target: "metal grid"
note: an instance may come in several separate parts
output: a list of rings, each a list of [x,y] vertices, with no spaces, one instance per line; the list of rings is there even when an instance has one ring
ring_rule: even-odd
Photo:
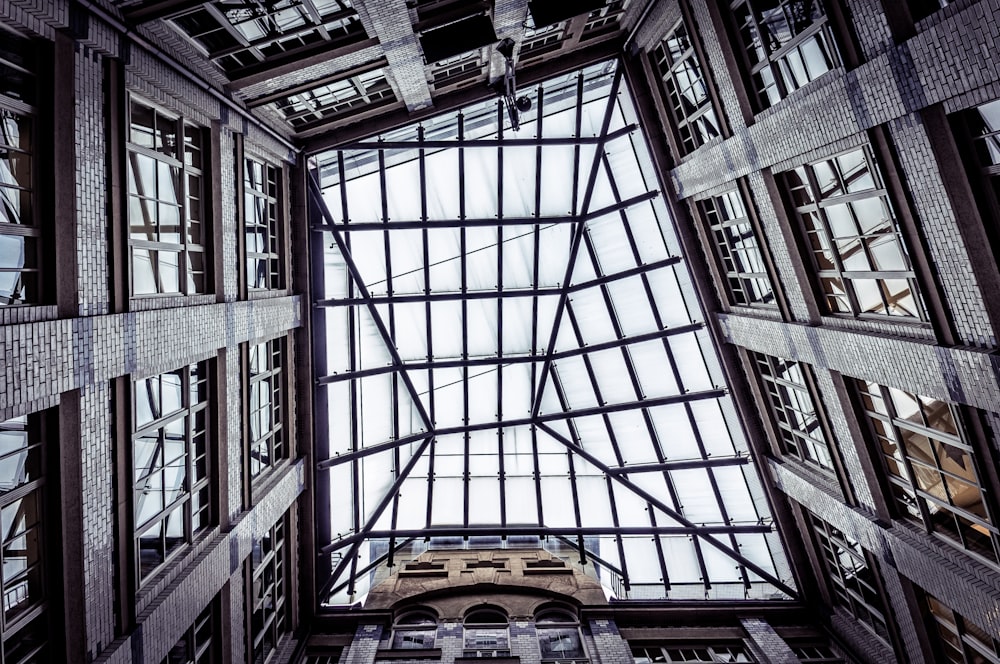
[[[623,76],[611,61],[542,83],[530,92],[534,104],[516,135],[504,123],[504,110],[495,99],[316,156],[311,191],[315,309],[318,573],[321,603],[340,604],[364,599],[377,565],[402,557],[415,541],[443,537],[541,538],[575,547],[582,561],[593,563],[610,594],[628,597],[758,598],[794,595],[783,553],[774,547],[773,526],[688,275]]]

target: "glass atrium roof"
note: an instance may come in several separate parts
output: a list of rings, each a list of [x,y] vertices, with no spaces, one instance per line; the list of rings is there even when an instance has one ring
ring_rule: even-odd
[[[609,595],[618,598],[775,598],[793,595],[793,582],[730,397],[663,198],[630,94],[616,63],[606,62],[544,82],[527,92],[534,102],[515,134],[497,98],[324,153],[314,159],[312,224],[314,243],[318,535],[321,603],[338,606],[364,599],[377,564],[409,557],[430,547],[540,545],[581,556],[594,565]]]

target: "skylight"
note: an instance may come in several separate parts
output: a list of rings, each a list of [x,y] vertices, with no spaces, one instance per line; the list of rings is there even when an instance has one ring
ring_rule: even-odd
[[[610,597],[731,599],[787,597],[795,592],[790,574],[678,244],[628,88],[615,62],[606,62],[544,82],[528,92],[534,102],[515,134],[496,98],[321,154],[315,160],[312,218],[316,298],[313,321],[317,377],[317,533],[321,602],[332,606],[363,600],[379,563],[413,556],[429,547],[493,542],[499,547],[533,542],[593,563]]]

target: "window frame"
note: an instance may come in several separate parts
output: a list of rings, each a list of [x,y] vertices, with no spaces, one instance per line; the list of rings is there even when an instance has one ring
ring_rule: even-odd
[[[930,627],[929,632],[936,657],[944,657],[943,661],[961,664],[972,664],[978,661],[970,658],[974,656],[982,657],[994,664],[1000,664],[1000,638],[991,637],[988,632],[959,614],[945,604],[928,593],[924,593],[927,621]],[[951,658],[948,648],[961,649],[961,661]],[[976,630],[989,639],[994,643],[988,643],[974,634]],[[992,648],[992,652],[983,648]],[[943,614],[950,614],[950,619]],[[970,655],[970,648],[974,651]],[[970,625],[975,628],[970,630]]]
[[[826,571],[825,576],[833,604],[841,607],[856,619],[871,634],[886,646],[892,647],[890,628],[892,623],[884,600],[885,596],[880,578],[871,555],[854,540],[831,524],[807,511],[806,516],[820,563]],[[875,606],[865,595],[864,588],[868,588],[872,599],[877,600],[880,606]],[[852,569],[848,570],[843,563],[844,556],[853,561]],[[862,579],[858,575],[866,569],[871,579]],[[879,624],[883,630],[880,634]]]
[[[723,642],[713,643],[697,642],[699,643],[684,642],[649,645],[631,645],[630,650],[636,664],[652,664],[656,661],[660,664],[667,664],[693,662],[757,662],[751,651],[745,644],[732,639],[727,639]],[[693,653],[700,652],[712,659],[689,659],[686,655],[682,655],[683,659],[676,659],[669,653],[687,651]],[[644,663],[636,657],[636,650],[643,650],[646,654],[644,658],[650,660]],[[659,651],[662,659],[656,659],[648,657],[648,653]],[[732,659],[737,648],[740,652],[736,656],[742,655],[745,659]],[[729,650],[729,653],[723,653],[722,650]]]
[[[169,371],[129,382],[131,407],[128,475],[131,517],[130,528],[133,557],[135,589],[142,589],[186,552],[199,536],[211,530],[216,521],[215,512],[216,503],[213,488],[216,465],[216,434],[212,402],[215,383],[210,360],[204,360]],[[161,483],[164,488],[164,505],[140,524],[138,497],[140,490],[145,494],[155,471],[150,471],[143,477],[136,477],[137,443],[151,433],[155,433],[161,447],[168,427],[181,422],[184,438],[184,471],[182,487],[170,503],[166,502],[166,482]],[[181,406],[167,414],[162,414],[140,424],[138,409],[139,384],[153,380],[181,371]],[[163,557],[156,565],[143,571],[141,537],[157,528],[167,528],[169,518],[179,510],[183,522],[183,536],[173,550],[168,552],[166,531],[161,530]],[[192,367],[196,367],[198,402],[192,403]],[[158,452],[165,463],[156,472],[164,481],[168,470],[164,452]],[[196,440],[200,435],[204,440],[204,451],[198,452]],[[200,420],[204,427],[199,429],[194,424]],[[200,524],[194,524],[197,516]]]
[[[866,144],[831,154],[780,173],[780,185],[796,223],[807,267],[811,274],[819,306],[825,315],[846,318],[930,326],[931,320],[927,302],[917,274],[918,268],[884,175],[871,145]],[[901,270],[853,270],[845,268],[836,243],[851,240],[862,246],[867,261],[873,268],[872,249],[861,241],[876,238],[893,237],[906,268]],[[873,280],[878,284],[882,308],[888,312],[894,306],[884,284],[888,281],[906,281],[916,313],[909,315],[862,311],[854,281]],[[872,199],[878,200],[883,212],[888,212],[889,231],[876,233],[864,232],[853,204]],[[839,160],[860,151],[873,187],[854,192],[847,191],[849,177],[844,177]],[[815,170],[819,164],[835,164],[835,174],[844,191],[840,194],[823,196]],[[851,222],[858,234],[848,236],[834,235],[828,209],[846,205]],[[826,290],[826,280],[841,283],[842,293]],[[817,260],[817,253],[824,254],[832,267],[822,268]],[[840,299],[846,305],[846,311],[831,305],[831,301]],[[808,223],[809,218],[816,220],[813,224]]]
[[[505,611],[493,606],[477,607],[463,618],[463,657],[482,657],[481,652],[492,652],[491,657],[509,657],[511,653],[510,646],[510,633],[509,626],[510,620]],[[495,648],[481,647],[475,644],[469,645],[470,633],[476,630],[497,632],[497,644]],[[504,617],[504,622],[470,622],[480,614],[494,614]],[[503,636],[498,635],[502,629]]]
[[[13,189],[23,193],[19,195],[19,209],[27,202],[30,223],[22,223],[23,216],[18,216],[19,223],[0,223],[0,240],[7,241],[17,237],[22,244],[23,264],[18,269],[0,267],[0,274],[17,274],[14,284],[24,290],[24,274],[29,274],[34,281],[34,297],[17,300],[10,297],[0,297],[0,308],[25,307],[42,305],[49,302],[52,279],[46,276],[47,270],[42,269],[42,241],[48,235],[47,226],[44,222],[45,215],[40,213],[40,207],[43,202],[38,190],[43,184],[40,175],[39,157],[45,153],[38,126],[45,119],[42,112],[42,91],[38,83],[42,68],[42,57],[36,44],[32,39],[1,29],[0,33],[8,42],[21,50],[18,54],[24,57],[24,66],[0,55],[0,72],[5,68],[17,70],[31,81],[25,84],[24,99],[18,99],[0,93],[0,126],[10,117],[28,124],[28,148],[16,147],[3,138],[4,132],[0,130],[0,151],[18,153],[28,160],[27,174],[29,186],[0,184],[0,192]],[[17,136],[22,136],[20,125]],[[29,242],[34,248],[28,249]]]
[[[888,502],[894,515],[920,526],[930,535],[957,548],[994,567],[1000,566],[1000,525],[997,521],[998,510],[995,496],[987,489],[991,484],[983,466],[990,459],[984,459],[970,440],[966,421],[955,404],[899,390],[895,391],[914,399],[920,404],[921,424],[899,416],[891,396],[894,389],[873,382],[855,379],[849,383],[862,413],[875,453],[879,457],[888,492]],[[917,486],[912,478],[928,477],[915,471],[911,452],[901,429],[936,443],[927,445],[933,455],[932,459],[919,461],[920,468],[934,471],[940,478],[956,475],[941,467],[940,452],[950,459],[947,448],[939,450],[939,446],[946,446],[965,454],[981,497],[985,518],[951,505],[952,499],[947,493],[944,500]],[[954,531],[943,529],[943,518],[934,519],[933,514],[967,519],[976,531],[980,532],[976,525],[985,530],[993,549],[993,559],[982,552],[983,546],[968,544],[961,528],[956,525]],[[924,411],[924,399],[947,407],[955,433],[936,428],[927,423]],[[891,469],[885,442],[891,443],[901,456],[893,455],[891,463],[905,475],[894,473]],[[880,400],[886,413],[879,411],[873,396]],[[971,486],[970,478],[956,477],[958,481]],[[945,478],[933,485],[948,489]],[[878,396],[871,393],[872,386],[879,391]],[[932,512],[928,502],[933,503],[937,509]]]
[[[124,179],[123,185],[125,238],[128,254],[128,280],[127,289],[130,299],[148,299],[208,295],[215,292],[212,245],[210,136],[207,129],[187,120],[180,114],[166,110],[130,92],[125,102]],[[136,292],[135,252],[139,251],[173,253],[178,256],[177,269],[179,291]],[[179,207],[176,233],[181,241],[175,242],[134,238],[132,227],[132,198],[151,202],[158,209],[165,206]],[[159,197],[132,192],[132,182],[138,183],[136,158],[153,159],[157,191],[160,185],[159,169],[161,164],[170,169],[178,169],[178,184],[175,190],[184,201],[177,204],[164,203]],[[154,143],[152,148],[133,143],[133,117],[135,106],[143,107],[152,114]],[[156,128],[160,118],[173,123],[176,143],[173,156],[159,151],[156,146],[158,141]],[[198,138],[199,146],[191,151],[197,153],[200,165],[196,165],[188,153],[188,131]],[[193,224],[200,225],[201,243],[190,242],[190,233]],[[192,254],[201,254],[202,269],[198,271],[192,268]],[[201,289],[190,283],[199,273],[203,281]],[[196,201],[200,218],[192,218],[192,201]],[[199,190],[192,195],[191,178],[196,178]],[[150,258],[154,284],[160,280]],[[150,229],[159,234],[161,226],[158,220]]]
[[[807,364],[750,350],[754,371],[761,388],[762,395],[768,403],[768,415],[779,434],[781,450],[785,455],[793,457],[812,468],[816,468],[822,472],[831,475],[837,475],[838,461],[833,438],[829,429],[822,403],[811,367]],[[788,416],[788,412],[798,412],[807,417],[807,413],[799,410],[785,398],[789,389],[798,394],[803,394],[813,408],[811,416],[815,422],[815,430],[820,433],[820,440],[792,425],[794,418]],[[779,362],[797,367],[803,380],[800,384],[785,376],[778,376],[775,367]],[[822,447],[828,461],[824,463],[818,458],[814,458],[802,451],[804,446],[810,448]],[[780,407],[784,417],[779,416],[776,399],[780,399]],[[764,374],[765,365],[770,373]],[[794,443],[789,439],[794,439],[802,443]]]
[[[718,268],[721,290],[731,306],[743,306],[773,311],[779,309],[779,295],[770,268],[769,254],[762,240],[764,236],[748,202],[748,197],[741,184],[735,183],[735,187],[719,194],[696,201],[695,205],[704,225],[707,241],[711,246],[711,254]],[[755,252],[760,265],[760,272],[738,270],[744,261],[735,257]],[[745,231],[739,236],[740,241],[752,240],[752,246],[736,248],[727,230],[746,226],[749,230],[749,237]],[[769,289],[770,299],[752,299],[748,294],[754,292],[753,283],[765,285]],[[733,265],[734,271],[729,270],[729,262]],[[734,282],[739,283],[739,291],[734,286]],[[723,213],[730,218],[723,219]]]
[[[48,541],[50,532],[58,533],[58,528],[50,517],[55,517],[52,494],[53,478],[48,477],[51,463],[52,445],[48,440],[55,430],[48,410],[0,420],[0,431],[25,432],[27,445],[4,455],[4,459],[15,457],[23,450],[29,454],[35,451],[36,476],[0,495],[0,512],[16,504],[20,507],[29,496],[33,497],[36,522],[10,537],[5,532],[0,539],[0,562],[7,558],[6,549],[15,541],[23,537],[28,541],[27,533],[35,531],[35,546],[38,560],[9,581],[0,580],[0,592],[4,599],[0,620],[0,658],[18,661],[25,657],[42,655],[55,656],[59,654],[50,643],[50,623],[55,619],[51,599],[58,588],[58,574],[52,574],[55,561]],[[31,572],[35,573],[38,596],[18,613],[8,616],[7,597],[10,591],[22,587],[18,584],[31,584]],[[27,454],[20,467],[25,468],[29,462]],[[23,652],[17,653],[15,649],[26,646]],[[8,643],[14,652],[8,656]],[[31,644],[32,637],[38,640]]]
[[[390,648],[396,650],[424,650],[436,648],[437,638],[438,618],[431,610],[420,607],[408,609],[397,616],[392,625],[390,640]],[[422,640],[419,646],[413,645],[403,645],[406,634],[431,634],[430,644]],[[425,617],[426,621],[417,623],[407,621],[418,617]]]
[[[251,489],[255,488],[283,462],[291,457],[290,449],[291,441],[288,429],[288,376],[285,369],[288,365],[288,344],[285,335],[246,345],[244,366],[246,387],[245,409],[246,423],[245,441],[246,469]],[[255,408],[255,387],[263,384],[269,385],[269,404]],[[270,425],[266,431],[254,429],[255,414],[269,409]],[[263,464],[254,473],[254,451],[265,444],[267,448],[269,463]],[[267,359],[266,364],[254,374],[254,356],[256,351],[259,361],[262,352]]]
[[[832,16],[823,0],[816,0],[823,15],[812,22],[773,52],[763,44],[761,27],[762,20],[753,4],[755,0],[731,0],[725,5],[732,26],[734,50],[744,69],[747,92],[751,99],[755,110],[760,111],[776,105],[795,92],[844,64],[845,55],[833,28]],[[808,80],[794,88],[790,88],[784,71],[789,68],[787,58],[811,41],[815,41],[819,46],[820,52],[827,56],[828,69],[813,76],[805,68],[805,59],[799,56]],[[741,25],[737,12],[743,4],[747,6],[749,22]],[[752,41],[748,44],[744,36],[745,32],[756,33],[761,44],[757,49]],[[772,83],[767,83],[762,72],[768,72]],[[756,63],[750,54],[758,51]],[[769,88],[775,91],[774,99],[768,92]],[[781,0],[790,3],[797,0]]]
[[[726,136],[725,130],[713,84],[708,76],[697,35],[690,30],[686,16],[682,16],[666,33],[650,54],[654,72],[657,74],[659,86],[672,120],[671,126],[679,150],[684,156],[717,139]],[[684,110],[684,102],[687,97],[682,93],[678,78],[681,70],[690,76],[697,75],[697,81],[692,81],[688,91],[700,84],[704,90],[704,99],[700,106],[688,113]],[[668,43],[682,29],[687,38],[687,47],[675,59],[671,59]],[[703,120],[710,125],[714,124],[716,135],[709,138],[701,137],[699,120]],[[708,122],[707,116],[714,118],[714,123]]]
[[[213,599],[199,614],[162,661],[161,664],[176,664],[178,660],[171,658],[176,651],[186,657],[185,664],[215,664],[219,661],[217,651],[217,635],[219,624],[215,609],[215,600]],[[199,636],[206,638],[199,633],[207,626],[208,630],[207,640],[199,644]]]
[[[577,616],[567,609],[559,607],[547,607],[537,612],[533,618],[540,655],[540,661],[544,663],[586,662],[590,659],[580,628],[580,622]],[[569,632],[575,634],[577,650],[581,654],[561,657],[547,657],[542,642],[544,632],[558,632],[556,631]]]
[[[981,109],[988,107],[1000,108],[1000,98],[967,108],[950,116],[950,125],[960,147],[967,147],[963,159],[974,197],[975,203],[981,215],[987,238],[991,246],[993,258],[1000,257],[1000,154],[995,158],[986,157],[983,153],[984,145],[991,141],[998,145],[984,148],[987,153],[1000,150],[1000,129],[991,130],[983,119]],[[982,133],[976,134],[975,128],[982,125]]]
[[[247,661],[253,664],[262,664],[270,660],[271,656],[278,651],[283,639],[290,631],[289,627],[292,590],[290,586],[291,561],[288,557],[290,531],[287,516],[281,516],[261,538],[253,538],[252,550],[247,563]],[[255,623],[257,612],[266,613],[266,603],[269,598],[274,603],[269,615],[263,615],[259,628]],[[271,648],[258,654],[258,646],[264,646],[267,635],[271,638]],[[263,551],[264,542],[270,542],[270,550]],[[271,580],[266,581],[267,571],[271,569]],[[267,591],[261,596],[258,590],[262,591],[271,590],[273,597]]]
[[[243,189],[242,224],[244,259],[243,278],[248,295],[286,289],[285,260],[286,251],[285,226],[284,168],[252,155],[244,154],[241,162],[243,175],[242,182]],[[262,263],[267,266],[264,276],[264,286],[255,285],[250,276],[253,265]],[[266,240],[264,250],[251,250],[249,238],[261,232]],[[257,187],[254,181],[258,166],[262,177],[261,187]],[[263,209],[263,217],[259,217],[254,213],[260,210],[251,204],[259,201]],[[258,281],[261,274],[258,267],[257,273]]]

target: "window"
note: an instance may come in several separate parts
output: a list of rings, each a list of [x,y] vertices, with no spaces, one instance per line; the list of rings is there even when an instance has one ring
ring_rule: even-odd
[[[249,346],[248,371],[249,384],[248,415],[249,436],[248,441],[250,478],[254,480],[275,466],[279,461],[288,457],[288,449],[284,421],[283,394],[284,339],[278,338]]]
[[[464,621],[464,657],[510,657],[508,631],[508,620],[505,614],[495,609],[483,609],[472,612]]]
[[[212,643],[214,630],[212,604],[210,603],[199,615],[194,622],[185,632],[178,642],[173,646],[162,664],[212,664],[217,661],[213,654]]]
[[[732,305],[775,307],[775,295],[764,262],[760,245],[739,189],[734,189],[719,196],[715,196],[698,202],[698,206],[708,226],[716,256],[726,280],[726,291]]]
[[[617,27],[619,21],[624,13],[626,0],[610,0],[604,7],[591,11],[585,23],[581,37],[581,41],[593,38],[600,34],[610,31]]]
[[[833,470],[833,465],[825,434],[817,413],[816,402],[810,388],[812,381],[807,367],[797,362],[753,352],[752,355],[769,402],[771,414],[779,431],[784,450],[802,460],[819,466],[827,470]]]
[[[922,523],[927,530],[980,555],[995,563],[1000,560],[1000,537],[980,477],[974,452],[961,430],[959,417],[953,406],[946,402],[863,381],[856,381],[855,385],[884,463],[892,495],[900,515]]]
[[[688,153],[720,136],[720,125],[709,92],[706,80],[691,38],[682,20],[667,35],[653,54],[667,97],[683,153]]]
[[[518,53],[518,60],[523,61],[535,58],[557,49],[566,36],[567,23],[563,21],[551,25],[533,28],[529,26],[525,28],[524,37]]]
[[[293,128],[298,131],[307,130],[335,119],[371,108],[376,108],[394,102],[396,98],[383,69],[375,69],[349,78],[333,82],[287,96],[277,101],[277,108]]]
[[[969,172],[983,217],[993,223],[987,225],[987,234],[993,245],[994,255],[1000,255],[1000,99],[979,106],[952,117],[952,126],[965,144],[970,144],[969,157]]]
[[[811,644],[807,645],[792,645],[791,648],[802,664],[848,664],[845,659],[833,651],[833,649],[827,645],[822,645]]]
[[[44,494],[46,482],[43,456],[45,444],[44,423],[41,413],[0,421],[0,522],[3,528],[0,537],[0,562],[2,569],[0,585],[3,601],[2,626],[2,662],[48,661],[52,654],[47,651],[47,599],[52,589],[48,586],[52,577],[45,574],[43,551],[45,544]]]
[[[210,501],[211,445],[208,362],[201,362],[169,372],[133,382],[133,471],[135,540],[139,583],[145,581],[210,525]]]
[[[180,294],[187,295],[206,293],[210,287],[206,256],[206,245],[209,234],[206,225],[205,186],[202,169],[206,159],[203,130],[132,99],[128,140],[128,213],[132,295]]]
[[[586,656],[581,639],[577,618],[567,611],[559,610],[546,610],[538,614],[535,619],[536,629],[542,662],[558,662],[585,660]]]
[[[818,554],[826,571],[826,576],[832,589],[834,602],[844,608],[883,641],[887,643],[889,638],[886,623],[885,610],[872,566],[858,542],[824,521],[809,514],[818,545]]]
[[[254,541],[251,556],[252,602],[251,632],[252,642],[252,664],[263,664],[276,649],[281,638],[288,631],[287,612],[287,554],[285,521],[283,517],[259,539]]]
[[[396,649],[427,649],[434,648],[436,635],[437,623],[437,617],[428,611],[421,610],[407,613],[399,617],[394,624],[391,648]]]
[[[282,258],[282,220],[280,194],[280,169],[252,158],[246,158],[244,172],[244,230],[246,238],[246,274],[248,288],[252,290],[277,290],[283,287]]]
[[[941,9],[951,4],[955,0],[907,0],[907,4],[914,21],[918,21],[931,15]]]
[[[679,646],[651,647],[632,647],[632,653],[636,664],[651,664],[691,662],[751,662],[755,661],[745,647],[739,644],[721,645],[701,645],[685,647]]]
[[[784,174],[786,189],[800,221],[813,266],[818,275],[823,304],[829,313],[853,315],[919,319],[925,316],[919,300],[917,283],[899,231],[894,212],[870,149],[866,147],[857,149],[791,170]]]
[[[4,31],[0,40],[0,306],[40,303],[42,290],[39,248],[41,230],[35,209],[35,151],[34,122],[36,114],[35,73],[37,69],[31,42]]]
[[[761,108],[773,105],[786,96],[839,65],[839,57],[822,0],[734,0],[730,5],[743,49],[743,58],[751,78],[751,92]]]
[[[356,11],[352,10],[350,1],[332,0],[273,0],[265,3],[232,3],[205,5],[174,18],[173,23],[200,47],[229,74],[238,74],[250,66],[279,59],[283,60],[310,47],[318,47],[324,50],[341,46],[364,38],[365,34]]]
[[[460,82],[471,82],[479,79],[483,72],[484,65],[479,49],[469,53],[464,53],[436,63],[432,70],[432,80],[434,88],[438,89],[450,86]]]
[[[1000,664],[1000,639],[956,613],[936,599],[928,595],[927,604],[936,627],[936,647],[939,657],[943,657],[941,661],[950,664]]]

